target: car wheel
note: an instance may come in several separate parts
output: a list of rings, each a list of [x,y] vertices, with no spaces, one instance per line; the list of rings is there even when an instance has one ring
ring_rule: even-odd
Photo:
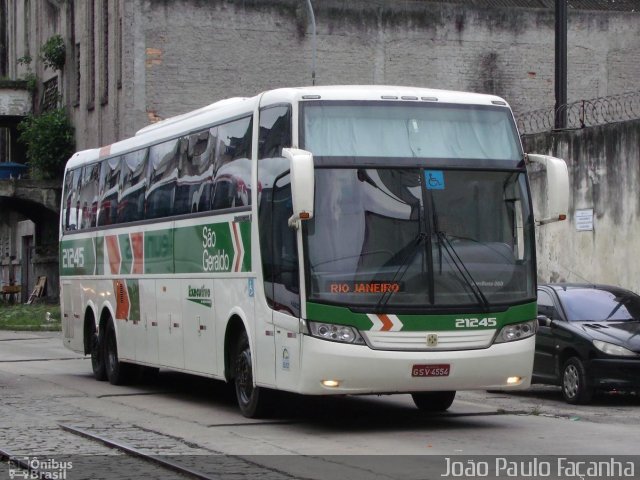
[[[456,391],[440,391],[436,392],[417,392],[411,394],[415,404],[421,411],[434,413],[446,411],[452,404],[456,395]]]
[[[91,340],[91,361],[94,378],[99,381],[103,381],[107,379],[104,357],[105,356],[103,343],[97,333],[93,332]]]
[[[241,412],[245,417],[252,418],[258,418],[267,414],[271,406],[271,391],[254,385],[252,366],[252,357],[248,337],[244,330],[238,339],[234,357],[234,380],[237,402]]]
[[[588,385],[586,371],[584,366],[580,359],[576,357],[570,357],[565,363],[563,367],[562,382],[562,393],[565,400],[571,404],[584,404],[589,403],[593,396],[594,389]]]

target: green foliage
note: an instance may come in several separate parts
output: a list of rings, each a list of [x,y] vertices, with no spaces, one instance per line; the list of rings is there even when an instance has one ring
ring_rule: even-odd
[[[26,74],[25,73],[24,79],[27,83],[27,90],[31,92],[35,92],[37,88],[37,84],[38,80],[36,75],[34,73],[30,72]]]
[[[34,304],[27,305],[19,304],[10,305],[0,301],[0,330],[60,330],[61,326],[60,305]],[[50,321],[47,321],[47,312],[50,312]]]
[[[20,133],[19,142],[25,144],[27,156],[31,171],[31,178],[52,179],[62,177],[66,161],[73,153],[75,149],[74,130],[64,108],[58,108],[39,115],[29,115],[17,126]]]
[[[66,50],[64,40],[61,36],[56,34],[49,38],[41,48],[41,58],[46,68],[50,68],[54,70],[62,70],[65,64],[66,54]]]
[[[24,79],[27,83],[27,90],[31,92],[35,92],[37,88],[37,84],[38,80],[37,77],[31,70],[32,57],[28,54],[25,55],[17,59],[17,63],[26,67],[28,72],[24,75]]]
[[[32,57],[28,54],[25,55],[17,59],[17,63],[21,65],[28,66],[30,65],[32,61]]]

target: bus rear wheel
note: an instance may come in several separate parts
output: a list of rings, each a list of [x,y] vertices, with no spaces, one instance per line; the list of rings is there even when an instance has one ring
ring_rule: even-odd
[[[112,319],[109,317],[105,330],[104,358],[106,374],[107,378],[112,385],[120,385],[124,384],[129,380],[130,366],[129,364],[119,361],[118,354],[116,334]]]
[[[266,415],[271,407],[271,391],[254,385],[252,365],[252,357],[248,337],[244,330],[239,337],[236,346],[234,357],[234,382],[238,406],[243,416],[250,418],[258,418]]]
[[[90,351],[91,355],[91,361],[94,378],[99,381],[103,381],[107,379],[106,367],[104,359],[105,355],[103,343],[97,333],[93,331],[91,338],[91,347]]]
[[[439,391],[435,392],[417,392],[411,394],[415,404],[421,411],[433,413],[446,411],[452,404],[456,395],[456,391]]]

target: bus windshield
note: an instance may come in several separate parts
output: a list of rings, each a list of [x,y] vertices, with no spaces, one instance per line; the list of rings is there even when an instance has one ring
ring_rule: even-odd
[[[436,104],[425,102],[309,102],[302,105],[303,115],[302,132],[305,149],[311,151],[315,157],[374,157],[507,160],[520,161],[523,155],[510,110],[506,107],[470,105]]]
[[[316,170],[315,217],[304,225],[309,278],[309,301],[371,307],[417,308],[467,306],[479,309],[534,299],[533,228],[526,191],[525,174],[521,172],[469,171],[432,171],[424,168],[406,169],[325,168]]]
[[[522,154],[508,109],[496,109],[473,106],[445,106],[347,105],[330,105],[305,105],[301,123],[304,127],[304,147],[321,159],[316,164],[315,217],[305,224],[304,234],[306,255],[308,299],[316,302],[346,305],[379,311],[463,308],[486,310],[535,299],[533,224],[525,173],[516,167]],[[446,168],[447,160],[476,159],[493,161],[492,170],[473,166]],[[506,160],[503,172],[494,167]],[[411,165],[398,159],[413,158]],[[433,158],[439,159],[434,168]]]

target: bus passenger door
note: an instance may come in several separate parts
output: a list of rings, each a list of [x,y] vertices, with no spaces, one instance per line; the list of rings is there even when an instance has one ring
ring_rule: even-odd
[[[289,175],[276,180],[272,193],[271,242],[270,246],[272,255],[269,271],[271,282],[271,291],[266,294],[271,296],[269,304],[273,310],[273,321],[275,333],[275,361],[276,383],[279,389],[295,389],[298,383],[299,369],[300,346],[301,340],[299,331],[300,317],[300,279],[297,235],[299,231],[288,226],[288,220],[292,214],[291,187]]]
[[[184,369],[184,357],[183,334],[184,328],[181,309],[182,305],[181,300],[181,280],[159,279],[156,282],[157,315],[158,329],[159,364],[165,366]]]

